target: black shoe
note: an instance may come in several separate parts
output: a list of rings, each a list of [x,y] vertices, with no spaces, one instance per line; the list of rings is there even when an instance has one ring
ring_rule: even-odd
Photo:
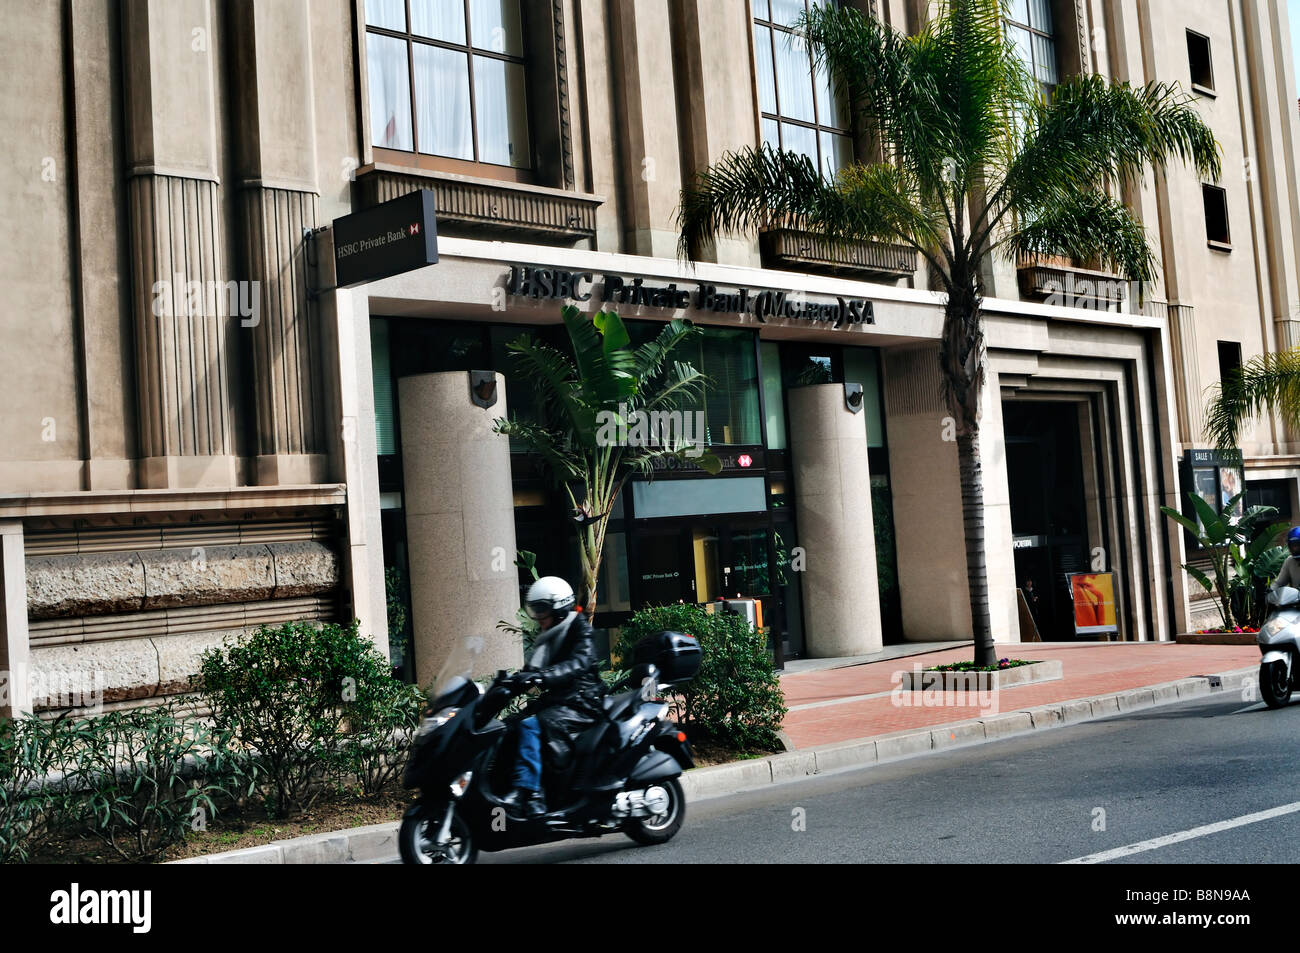
[[[520,788],[516,788],[503,798],[502,802],[506,805],[508,814],[518,819],[530,819],[546,814],[546,808],[545,802],[540,792]]]
[[[525,791],[524,793],[525,797],[521,806],[523,815],[527,819],[534,819],[542,816],[547,813],[547,807],[544,798],[540,792]]]

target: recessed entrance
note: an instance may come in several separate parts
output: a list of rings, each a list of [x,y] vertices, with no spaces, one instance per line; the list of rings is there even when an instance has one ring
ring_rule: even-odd
[[[1007,401],[1002,405],[1017,587],[1025,593],[1042,639],[1049,641],[1074,640],[1073,606],[1069,575],[1088,571],[1088,539],[1079,424],[1079,404],[1067,402]]]

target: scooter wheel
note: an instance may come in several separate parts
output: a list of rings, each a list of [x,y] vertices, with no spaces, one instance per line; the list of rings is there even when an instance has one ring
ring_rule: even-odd
[[[410,809],[403,817],[398,834],[399,851],[403,864],[476,864],[478,852],[468,825],[457,812],[452,818],[449,843],[440,846],[436,842],[437,832],[443,817],[441,808]]]
[[[664,781],[653,782],[664,790],[668,797],[668,803],[664,811],[658,815],[629,819],[622,824],[622,831],[640,845],[654,845],[666,843],[679,831],[684,821],[685,809],[685,797],[679,781],[675,777]]]
[[[1285,707],[1289,703],[1292,692],[1292,686],[1286,670],[1286,664],[1280,660],[1265,664],[1260,667],[1259,680],[1262,697],[1269,709],[1277,709]]]

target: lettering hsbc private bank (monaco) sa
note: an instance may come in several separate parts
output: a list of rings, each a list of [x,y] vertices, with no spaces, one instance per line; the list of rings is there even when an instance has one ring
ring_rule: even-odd
[[[542,300],[567,300],[586,302],[597,296],[602,303],[652,307],[678,310],[693,308],[697,310],[753,316],[762,324],[771,318],[830,323],[834,327],[874,323],[873,304],[868,299],[839,297],[833,302],[810,302],[785,291],[739,287],[734,291],[722,291],[714,284],[696,283],[694,291],[680,287],[674,282],[664,285],[649,285],[642,278],[603,274],[598,285],[594,273],[512,265],[504,288],[509,295]]]

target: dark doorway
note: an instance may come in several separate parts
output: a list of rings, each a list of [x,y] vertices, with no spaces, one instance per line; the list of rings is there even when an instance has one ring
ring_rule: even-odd
[[[1075,639],[1070,574],[1088,571],[1088,542],[1077,404],[1062,402],[1009,401],[1002,404],[1017,587],[1026,592],[1040,635],[1046,641],[1062,641]]]

